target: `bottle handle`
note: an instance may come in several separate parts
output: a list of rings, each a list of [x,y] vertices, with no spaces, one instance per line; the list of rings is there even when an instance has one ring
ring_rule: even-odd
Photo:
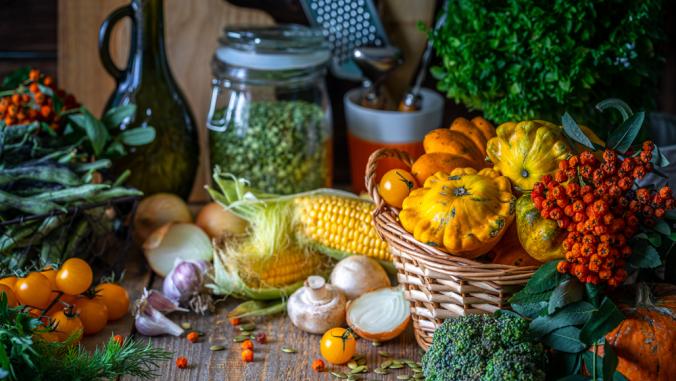
[[[131,18],[132,22],[132,49],[130,49],[130,55],[134,55],[133,45],[135,45],[136,23],[134,16],[134,10],[131,5],[129,5],[117,9],[110,14],[103,22],[99,30],[98,45],[100,58],[105,69],[116,81],[120,80],[126,68],[123,70],[117,67],[110,56],[110,48],[109,44],[110,40],[110,34],[115,24],[125,17]]]

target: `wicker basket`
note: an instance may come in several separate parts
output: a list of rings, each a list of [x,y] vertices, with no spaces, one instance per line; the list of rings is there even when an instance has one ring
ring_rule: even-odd
[[[411,302],[415,336],[418,344],[426,351],[432,343],[433,332],[446,318],[470,314],[491,313],[508,306],[507,299],[522,287],[536,270],[536,266],[521,267],[478,262],[474,260],[454,256],[418,241],[401,226],[398,217],[399,210],[386,205],[378,193],[375,178],[377,161],[381,158],[397,158],[410,167],[411,160],[407,153],[392,149],[380,149],[371,155],[367,164],[365,180],[367,189],[377,205],[373,216],[376,229],[382,238],[387,242],[394,259],[399,283],[404,286],[406,298]]]

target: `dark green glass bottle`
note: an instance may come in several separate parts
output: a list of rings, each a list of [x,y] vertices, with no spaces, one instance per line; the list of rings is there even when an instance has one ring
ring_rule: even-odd
[[[104,21],[99,32],[99,50],[103,65],[116,81],[117,85],[106,106],[106,110],[112,107],[132,103],[137,105],[135,116],[120,127],[123,128],[147,125],[156,128],[156,138],[151,144],[132,148],[130,153],[115,163],[113,171],[119,173],[128,168],[132,172],[127,184],[138,188],[147,194],[162,192],[174,193],[185,199],[190,195],[199,162],[199,147],[196,123],[185,98],[172,75],[166,56],[164,38],[163,0],[132,0],[131,4],[116,10]],[[121,70],[112,62],[109,52],[109,36],[114,24],[125,17],[129,17],[132,21],[130,52],[127,67]]]

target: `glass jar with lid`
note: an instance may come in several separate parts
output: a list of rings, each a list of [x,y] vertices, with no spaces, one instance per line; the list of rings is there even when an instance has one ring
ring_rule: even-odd
[[[274,27],[226,28],[212,61],[214,79],[207,121],[211,167],[219,166],[222,172],[248,179],[253,187],[269,193],[290,194],[331,185],[332,143],[331,109],[325,82],[326,65],[330,56],[330,51],[320,30],[295,25]]]

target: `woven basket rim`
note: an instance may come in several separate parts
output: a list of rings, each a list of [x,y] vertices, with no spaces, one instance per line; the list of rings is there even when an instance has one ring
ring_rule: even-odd
[[[513,276],[529,278],[539,266],[517,266],[480,262],[472,259],[455,256],[430,245],[418,241],[408,232],[403,228],[398,219],[398,210],[386,204],[379,194],[376,184],[376,178],[377,161],[382,158],[393,158],[398,159],[411,169],[412,161],[408,153],[392,148],[381,148],[372,153],[369,158],[366,170],[365,179],[366,188],[376,205],[373,215],[374,224],[379,236],[397,249],[393,251],[393,255],[399,255],[398,251],[402,250],[439,272],[455,275],[461,272],[463,277],[479,280],[504,280]],[[464,269],[472,271],[467,274]],[[396,235],[399,239],[395,240]]]

